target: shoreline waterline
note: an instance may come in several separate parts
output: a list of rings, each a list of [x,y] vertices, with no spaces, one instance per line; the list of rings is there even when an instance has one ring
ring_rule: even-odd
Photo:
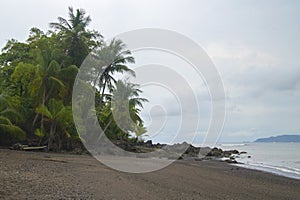
[[[296,153],[300,151],[300,143],[235,143],[228,144],[224,143],[225,144],[218,144],[218,147],[227,150],[228,148],[232,149],[232,148],[236,149],[240,152],[247,152],[246,154],[236,155],[235,158],[238,162],[243,164],[234,164],[234,165],[245,168],[257,170],[274,174],[286,177],[295,179],[300,180],[300,156]]]

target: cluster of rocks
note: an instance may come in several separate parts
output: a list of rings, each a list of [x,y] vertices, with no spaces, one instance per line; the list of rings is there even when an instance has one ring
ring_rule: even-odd
[[[166,157],[170,159],[177,159],[192,160],[190,159],[199,160],[222,160],[229,163],[239,163],[235,159],[239,155],[247,152],[240,152],[237,150],[223,150],[219,148],[200,147],[196,147],[192,145],[185,142],[179,144],[175,144],[171,145],[156,143],[158,144],[153,144],[151,140],[144,142],[132,142],[116,141],[115,144],[119,147],[126,151],[137,153],[148,153],[156,151],[160,157]]]
[[[19,143],[17,143],[13,145],[9,148],[12,150],[23,150],[24,147],[28,147],[28,145],[23,145]]]
[[[211,149],[209,153],[205,156],[211,158],[224,158],[224,161],[230,163],[238,163],[235,158],[237,158],[242,154],[246,154],[246,152],[240,152],[237,150],[224,150],[214,147],[216,148]]]

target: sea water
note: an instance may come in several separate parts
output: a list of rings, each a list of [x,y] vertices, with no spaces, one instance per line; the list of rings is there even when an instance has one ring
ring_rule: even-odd
[[[292,178],[299,179],[300,181],[300,143],[244,143],[240,144],[223,144],[217,145],[224,150],[229,150],[236,149],[240,152],[244,151],[248,154],[242,154],[237,156],[236,160],[244,164],[238,166],[246,167],[253,169],[260,170]]]

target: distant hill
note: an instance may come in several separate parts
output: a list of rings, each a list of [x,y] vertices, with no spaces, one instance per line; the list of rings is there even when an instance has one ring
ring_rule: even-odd
[[[260,138],[254,141],[255,142],[300,142],[300,135],[281,135],[279,136],[275,136],[267,138]]]

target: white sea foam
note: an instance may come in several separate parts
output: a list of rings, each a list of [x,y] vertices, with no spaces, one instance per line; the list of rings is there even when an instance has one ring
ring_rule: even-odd
[[[300,170],[298,169],[287,168],[287,167],[274,166],[262,164],[258,164],[252,163],[251,164],[247,163],[248,164],[235,164],[235,165],[246,168],[258,170],[267,172],[291,178],[298,179],[300,180]]]

